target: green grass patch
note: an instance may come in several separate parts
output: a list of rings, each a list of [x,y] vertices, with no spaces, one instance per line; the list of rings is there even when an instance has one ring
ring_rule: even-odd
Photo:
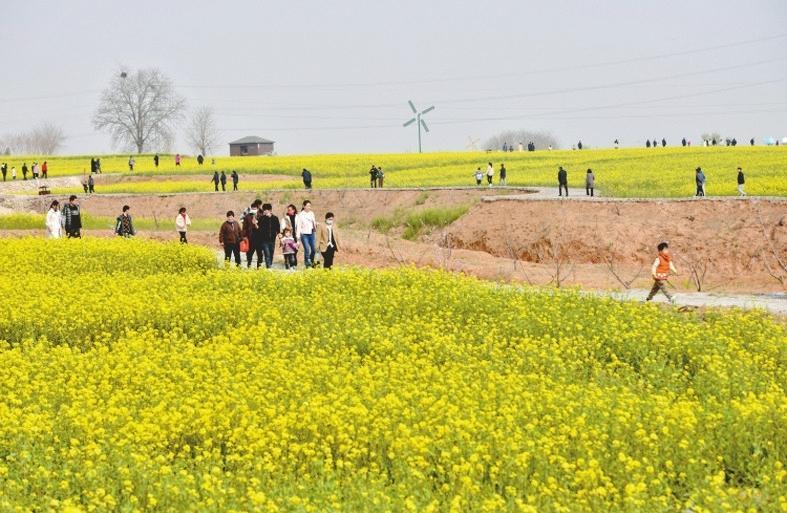
[[[451,207],[427,209],[410,215],[405,222],[405,230],[403,234],[403,238],[409,240],[414,240],[425,230],[429,230],[444,227],[452,223],[467,212],[470,206],[464,205]]]

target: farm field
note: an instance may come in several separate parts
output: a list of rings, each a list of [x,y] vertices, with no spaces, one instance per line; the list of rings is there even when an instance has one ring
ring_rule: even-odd
[[[372,271],[354,268],[288,274],[216,269],[213,250],[125,239],[48,241],[29,239],[3,240],[0,260],[0,293],[8,307],[0,322],[0,509],[7,511],[520,511],[524,512],[609,511],[779,511],[787,507],[787,389],[787,333],[783,324],[762,313],[731,310],[690,313],[584,296],[576,292],[502,286],[441,272],[407,269]],[[47,255],[44,266],[29,255]]]
[[[746,173],[748,193],[752,195],[787,196],[787,147],[738,147],[685,148],[569,150],[503,153],[467,152],[413,154],[347,154],[306,156],[216,157],[214,166],[209,158],[203,166],[198,166],[195,159],[187,157],[177,169],[171,156],[162,156],[161,166],[156,171],[151,155],[136,156],[135,175],[203,175],[204,179],[181,182],[156,180],[116,183],[98,191],[115,193],[196,192],[213,190],[209,180],[214,170],[238,170],[244,182],[252,175],[275,175],[281,179],[254,185],[258,189],[301,188],[300,172],[303,167],[313,172],[315,188],[363,188],[369,185],[368,171],[372,164],[384,167],[386,187],[468,186],[474,184],[473,171],[491,161],[497,173],[502,161],[508,170],[508,186],[553,186],[556,181],[557,166],[561,165],[568,169],[569,186],[583,188],[586,169],[591,167],[596,175],[596,187],[601,194],[612,197],[686,197],[694,194],[694,168],[701,166],[708,178],[708,195],[736,195],[736,168],[741,165]],[[90,156],[53,157],[10,156],[2,159],[20,170],[23,162],[48,160],[51,177],[82,175],[89,166]],[[127,156],[101,156],[102,169],[106,173],[128,173]],[[61,194],[81,192],[81,186],[55,190]]]

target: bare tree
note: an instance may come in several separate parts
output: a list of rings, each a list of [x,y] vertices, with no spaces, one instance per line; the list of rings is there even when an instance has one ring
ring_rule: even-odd
[[[94,127],[98,130],[105,130],[110,133],[114,144],[128,148],[134,148],[140,153],[155,146],[168,146],[174,138],[174,124],[181,119],[185,106],[185,99],[176,93],[173,83],[159,69],[152,68],[139,70],[133,74],[120,73],[102,93],[101,101],[93,119]]]
[[[42,123],[31,130],[4,137],[3,142],[1,146],[5,146],[6,154],[12,154],[51,155],[56,153],[62,146],[65,140],[65,136],[61,127],[48,123]]]
[[[212,149],[218,146],[220,135],[216,125],[213,109],[207,106],[203,106],[193,111],[186,135],[189,142],[201,155],[205,156],[209,154]]]
[[[781,251],[774,243],[776,236],[776,229],[783,226],[787,223],[786,217],[782,217],[772,228],[769,233],[761,211],[758,210],[757,214],[758,222],[764,241],[763,254],[763,263],[769,275],[784,286],[787,281],[787,261],[783,257],[783,245]]]
[[[506,130],[486,140],[485,147],[493,150],[501,149],[505,142],[508,146],[514,145],[516,147],[520,142],[526,149],[529,142],[533,142],[537,149],[545,149],[551,146],[555,149],[559,148],[559,143],[555,137],[550,133],[541,131],[519,130]]]

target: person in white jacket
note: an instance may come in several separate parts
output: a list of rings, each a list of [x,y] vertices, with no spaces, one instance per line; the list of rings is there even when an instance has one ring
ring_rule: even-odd
[[[177,216],[175,222],[176,229],[180,236],[180,242],[186,244],[187,244],[187,232],[188,228],[191,224],[191,220],[186,211],[186,207],[181,207]]]
[[[300,237],[304,252],[304,264],[306,268],[313,267],[316,250],[316,220],[313,212],[311,209],[311,202],[305,199],[301,210],[296,217],[296,232]]]
[[[62,235],[62,215],[59,209],[59,202],[55,199],[51,204],[46,217],[46,226],[48,239],[59,239]]]

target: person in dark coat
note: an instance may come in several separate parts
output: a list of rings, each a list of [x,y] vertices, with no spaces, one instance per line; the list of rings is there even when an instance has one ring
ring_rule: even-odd
[[[375,188],[377,187],[377,183],[378,173],[377,169],[374,165],[370,168],[369,172],[370,176],[370,188]]]
[[[737,188],[739,196],[746,196],[746,193],[744,189],[745,183],[745,179],[744,174],[741,167],[738,167],[737,170],[738,171],[737,176],[737,184],[738,184]]]
[[[255,254],[257,259],[257,267],[260,267],[262,260],[262,237],[259,222],[259,209],[263,202],[257,198],[250,206],[244,214],[242,228],[244,238],[246,238],[249,244],[246,254],[247,267],[250,268],[252,260]]]
[[[222,171],[221,174],[220,179],[222,191],[226,191],[227,176],[226,175],[224,171]]]
[[[197,157],[198,166],[199,165],[203,165],[204,161],[204,158],[202,154],[199,154]]]
[[[124,204],[121,215],[116,218],[116,222],[115,233],[119,236],[128,238],[134,236],[136,233],[133,225],[133,221],[130,212],[130,206]]]
[[[750,143],[751,146],[754,146],[755,144],[755,139],[753,138],[751,138]]]
[[[23,180],[27,180],[28,167],[27,166],[24,162],[22,168]]]
[[[217,193],[219,189],[218,190],[220,180],[218,171],[215,171],[213,176],[211,180],[214,184],[214,189]]]
[[[651,146],[650,140],[646,140],[646,147],[648,148],[652,147]]]
[[[154,157],[154,165],[157,169],[159,166],[159,156],[157,153]]]
[[[307,190],[311,190],[312,188],[312,175],[310,171],[304,168],[302,171],[302,177],[304,185]]]
[[[685,137],[684,137],[681,142],[682,146],[685,147],[687,146],[687,141]]]
[[[577,146],[578,150],[582,150],[583,146],[581,140],[579,140]]]
[[[562,197],[562,193],[565,188],[566,196],[567,198],[568,196],[567,171],[560,165],[558,173],[559,191],[559,196]]]
[[[265,265],[268,269],[272,267],[273,258],[280,231],[280,222],[277,216],[273,215],[272,210],[272,205],[268,203],[262,204],[262,211],[258,218],[258,222],[261,235],[261,246],[265,261]]]
[[[665,138],[663,138],[661,142],[662,146],[662,147],[666,147],[667,143]]]
[[[63,206],[62,213],[63,224],[67,238],[81,238],[81,230],[82,226],[81,219],[81,212],[79,204],[75,195],[70,195],[68,203]]]
[[[90,175],[87,182],[88,188],[88,193],[93,194],[95,191],[95,184],[94,179],[92,175]]]
[[[703,172],[699,166],[695,171],[696,192],[695,196],[700,197],[705,196],[705,184],[706,178]]]
[[[233,185],[233,191],[238,191],[238,186],[239,176],[236,170],[232,170],[231,177]]]

